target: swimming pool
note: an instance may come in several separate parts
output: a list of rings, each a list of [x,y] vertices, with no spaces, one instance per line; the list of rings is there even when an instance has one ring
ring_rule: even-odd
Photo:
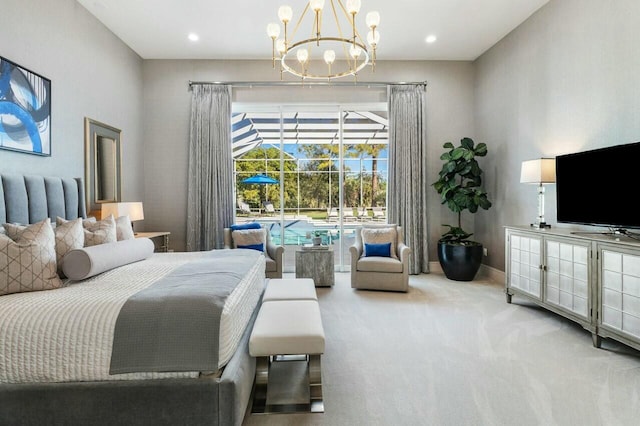
[[[313,237],[315,232],[319,232],[322,239],[322,244],[333,244],[341,238],[339,224],[323,222],[319,223],[303,219],[284,220],[284,244],[282,244],[281,233],[281,226],[280,221],[269,221],[261,220],[259,221],[265,228],[269,230],[272,241],[277,245],[301,245],[310,243]],[[345,224],[343,230],[345,237],[353,233],[358,224]]]

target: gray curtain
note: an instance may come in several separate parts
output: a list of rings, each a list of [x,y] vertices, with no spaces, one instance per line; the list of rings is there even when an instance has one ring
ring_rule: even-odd
[[[424,85],[391,85],[389,89],[388,109],[389,113],[389,165],[388,214],[389,222],[403,226],[405,241],[412,251],[409,274],[429,273],[427,222],[427,203],[426,196],[430,184],[427,177],[426,158],[426,94]]]
[[[187,223],[187,251],[209,250],[223,247],[223,228],[232,223],[234,211],[233,194],[233,170],[231,140],[231,87],[226,85],[194,85],[192,89],[191,118],[189,153]]]

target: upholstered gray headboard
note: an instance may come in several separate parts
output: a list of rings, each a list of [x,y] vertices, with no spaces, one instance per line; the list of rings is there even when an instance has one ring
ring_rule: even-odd
[[[84,186],[82,178],[71,178],[47,177],[32,175],[16,175],[0,174],[0,223],[18,223],[22,224],[35,223],[50,217],[54,222],[57,216],[62,217],[68,220],[86,217],[86,208],[84,192]]]

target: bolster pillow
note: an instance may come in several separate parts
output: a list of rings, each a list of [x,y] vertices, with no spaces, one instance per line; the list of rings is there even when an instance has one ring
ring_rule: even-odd
[[[154,251],[154,243],[148,238],[138,238],[102,244],[69,251],[64,257],[63,268],[64,275],[72,280],[82,280],[112,269],[135,262],[143,260],[151,256]]]

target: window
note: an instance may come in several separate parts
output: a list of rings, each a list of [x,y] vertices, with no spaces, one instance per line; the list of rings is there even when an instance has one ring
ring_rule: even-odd
[[[310,243],[316,233],[322,236],[323,243],[333,246],[337,270],[346,270],[350,262],[348,247],[353,244],[355,227],[368,222],[386,222],[386,191],[388,176],[388,122],[386,104],[369,104],[356,107],[319,105],[310,107],[282,106],[251,106],[234,109],[232,121],[233,148],[237,206],[236,222],[258,221],[269,229],[273,240],[285,245],[284,272],[293,272],[295,263],[294,254],[297,246]]]

